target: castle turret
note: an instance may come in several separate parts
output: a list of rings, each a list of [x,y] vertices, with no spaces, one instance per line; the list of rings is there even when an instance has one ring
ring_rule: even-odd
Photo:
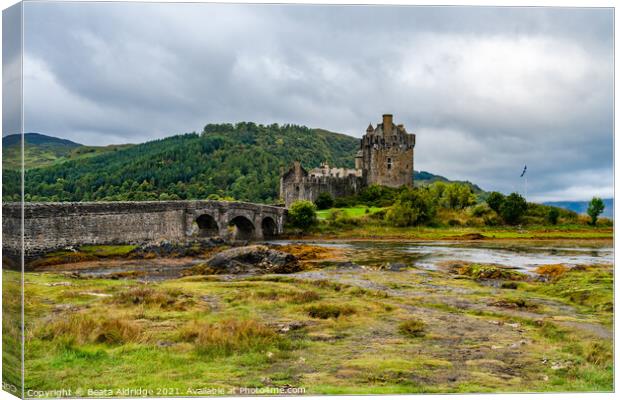
[[[383,114],[383,133],[384,137],[392,134],[393,122],[393,115],[391,114]]]
[[[408,134],[403,124],[394,125],[392,114],[384,114],[382,121],[374,131],[382,136],[372,135],[367,129],[367,134],[362,137],[360,149],[362,156],[362,167],[365,184],[370,185],[375,184],[392,187],[413,186],[413,166],[414,158],[415,134]]]

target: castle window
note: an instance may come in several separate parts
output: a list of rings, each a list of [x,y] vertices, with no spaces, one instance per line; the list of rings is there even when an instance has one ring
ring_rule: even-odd
[[[295,189],[298,193],[300,191],[300,187],[298,186],[296,186]]]
[[[387,169],[390,170],[391,170],[392,166],[392,160],[393,159],[389,158],[387,160]]]

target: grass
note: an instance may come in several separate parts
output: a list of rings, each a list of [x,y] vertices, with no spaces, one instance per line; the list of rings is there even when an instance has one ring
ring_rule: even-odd
[[[341,316],[348,316],[356,313],[356,309],[349,305],[342,305],[326,303],[322,303],[320,304],[312,305],[306,308],[308,315],[313,318],[325,319],[334,318],[338,318]]]
[[[95,318],[84,312],[64,316],[43,327],[37,334],[43,340],[51,341],[55,340],[61,343],[70,345],[77,344],[97,343],[114,344],[122,344],[134,342],[139,342],[144,337],[140,328],[136,323],[116,317],[103,316]]]
[[[181,340],[191,342],[195,344],[195,350],[202,355],[214,357],[224,357],[240,353],[265,351],[278,343],[280,339],[273,330],[260,323],[255,320],[239,320],[230,319],[214,323],[209,323],[193,321],[183,327],[180,333]]]
[[[356,223],[336,224],[330,224],[325,222],[334,209],[318,211],[320,223],[316,229],[308,234],[308,238],[324,239],[328,238],[365,239],[431,240],[454,240],[460,237],[466,239],[473,234],[480,234],[484,239],[505,240],[554,239],[599,239],[606,240],[613,239],[613,226],[594,226],[572,223],[553,225],[496,226],[452,226],[446,225],[430,226],[396,227],[389,226],[381,221],[363,216],[347,219],[356,221]],[[356,208],[358,214],[361,208]]]
[[[334,213],[342,213],[342,215],[353,218],[358,218],[364,216],[370,215],[380,211],[385,208],[378,207],[356,206],[357,207],[341,208],[334,208],[325,210],[321,210],[317,211],[317,216],[319,220],[325,220],[329,219],[330,215]]]
[[[404,335],[410,337],[420,337],[424,335],[425,330],[425,326],[426,326],[424,322],[418,319],[410,319],[399,324],[399,332]]]
[[[388,273],[374,269],[345,271],[315,270],[320,279],[282,275],[270,275],[231,280],[195,276],[145,285],[131,280],[82,279],[51,273],[26,273],[26,389],[45,390],[57,388],[60,382],[67,388],[89,387],[95,389],[133,387],[170,388],[176,396],[186,395],[187,388],[223,388],[288,386],[305,387],[308,394],[334,394],[607,391],[613,390],[613,340],[598,336],[578,324],[611,327],[613,282],[612,266],[570,268],[552,281],[517,280],[513,289],[498,289],[479,277],[502,275],[505,269],[489,272],[479,266],[466,269],[472,273],[457,278],[447,270],[430,271],[410,270]],[[10,308],[20,303],[9,299],[4,305]]]

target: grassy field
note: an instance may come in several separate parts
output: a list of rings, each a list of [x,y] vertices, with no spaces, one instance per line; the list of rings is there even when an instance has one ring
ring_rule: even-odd
[[[127,280],[84,279],[53,273],[26,273],[26,390],[45,390],[62,388],[101,391],[140,387],[151,390],[150,396],[196,394],[197,389],[223,390],[214,394],[239,393],[237,388],[304,388],[306,394],[334,394],[551,391],[613,391],[613,369],[611,330],[613,311],[613,272],[610,266],[592,266],[575,269],[552,265],[538,271],[550,280],[546,283],[494,267],[453,263],[437,271],[410,269],[398,272],[369,269],[337,273],[322,267],[305,276],[269,275],[226,281],[217,276],[194,276],[148,284]]]
[[[348,217],[358,218],[367,215],[373,214],[384,209],[385,208],[375,207],[357,206],[359,207],[339,208],[334,208],[325,210],[321,210],[317,211],[317,216],[319,220],[325,220],[329,218],[332,214],[336,213],[340,213]]]
[[[478,234],[482,235],[484,239],[609,239],[613,239],[613,227],[592,227],[584,225],[531,226],[521,227],[424,227],[393,227],[377,223],[367,223],[359,226],[352,225],[339,227],[335,229],[328,226],[321,226],[315,231],[309,234],[309,238],[373,239],[433,240],[452,239],[466,239],[467,235]]]

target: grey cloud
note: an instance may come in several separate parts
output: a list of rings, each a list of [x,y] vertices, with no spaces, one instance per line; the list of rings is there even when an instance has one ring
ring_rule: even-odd
[[[581,199],[609,192],[612,186],[613,52],[613,12],[609,9],[454,7],[313,6],[131,3],[33,3],[25,5],[25,130],[42,132],[90,144],[137,142],[200,129],[205,123],[242,121],[296,123],[360,136],[369,122],[377,123],[382,112],[394,112],[396,120],[417,133],[416,168],[460,179],[473,181],[490,190],[513,191],[523,185],[517,177],[524,162],[529,165],[529,193],[533,199]]]

